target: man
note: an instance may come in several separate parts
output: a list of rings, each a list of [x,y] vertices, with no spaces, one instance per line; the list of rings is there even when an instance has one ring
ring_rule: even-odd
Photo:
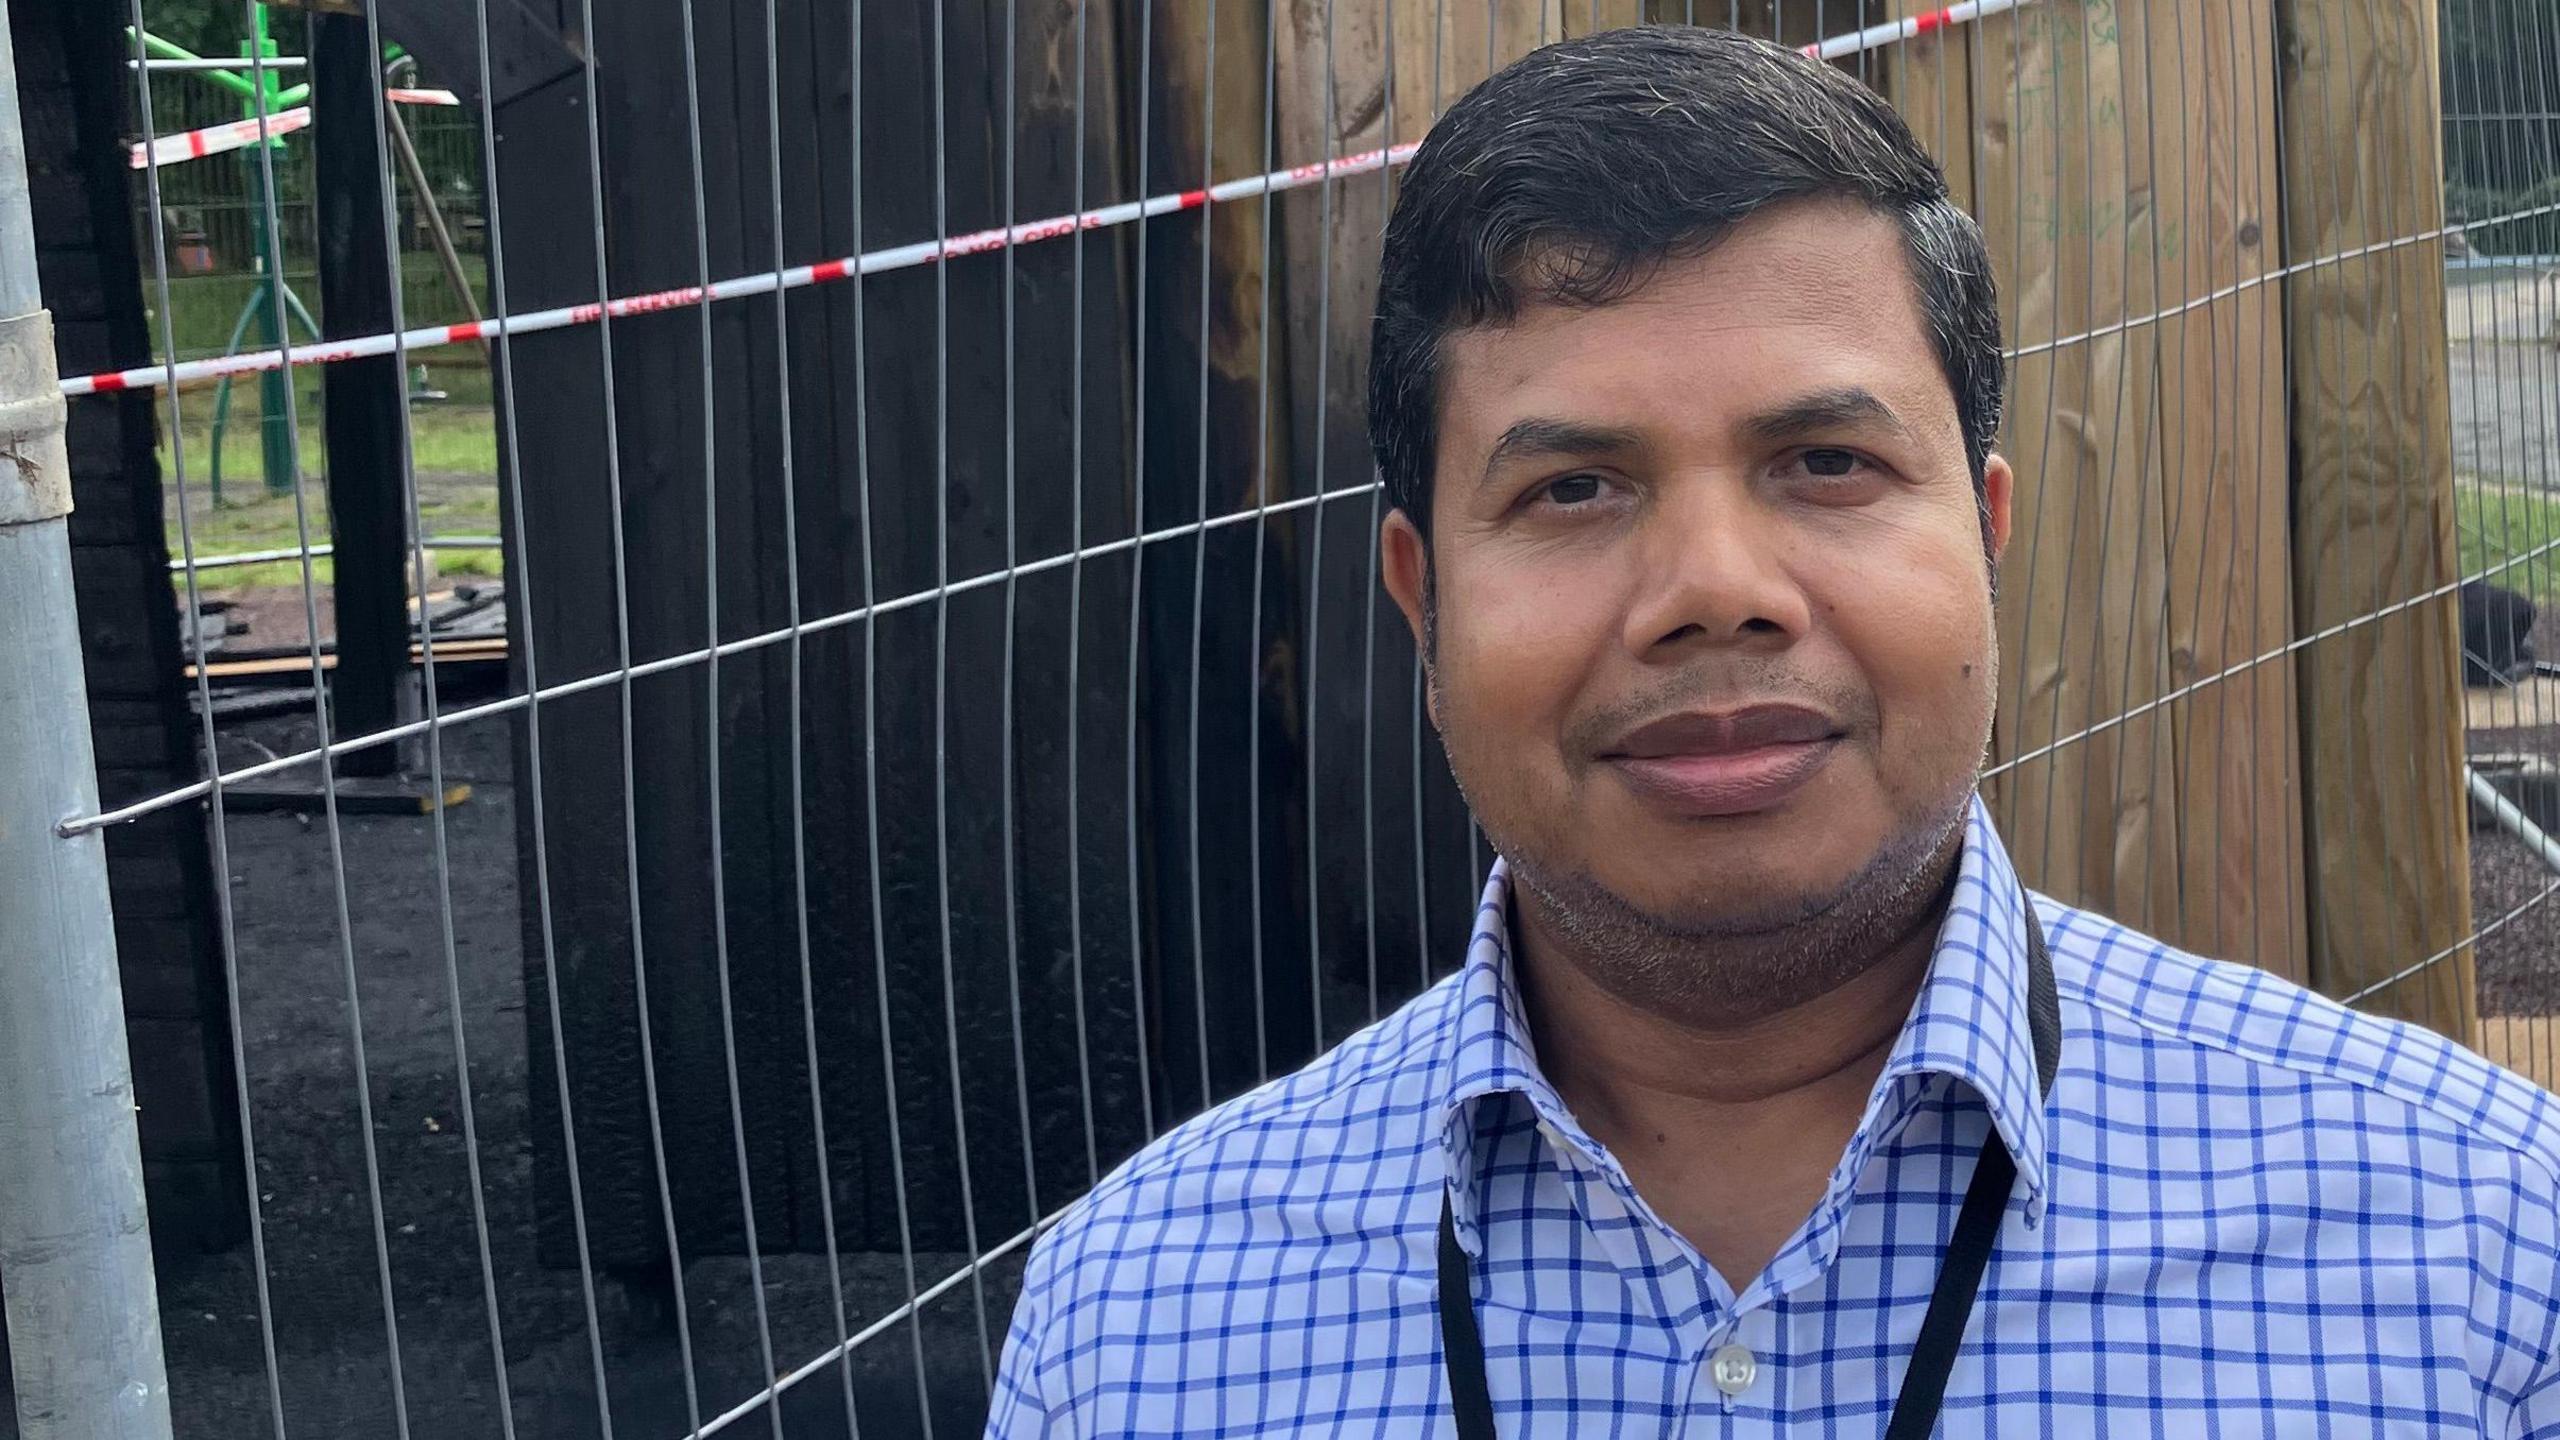
[[[1150,1146],[1069,1213],[1031,1259],[990,1422],[996,1436],[1410,1435],[2560,1435],[2560,1150],[2549,1096],[2425,1032],[2349,1013],[2254,970],[2189,958],[2097,916],[2026,896],[1976,794],[1997,688],[1992,592],[2013,478],[1996,455],[2001,341],[1983,241],[1891,109],[1850,79],[1768,45],[1709,31],[1641,28],[1545,48],[1453,107],[1417,155],[1385,235],[1370,424],[1388,497],[1383,576],[1428,657],[1432,714],[1474,814],[1499,850],[1464,971],[1310,1067],[1206,1114]]]

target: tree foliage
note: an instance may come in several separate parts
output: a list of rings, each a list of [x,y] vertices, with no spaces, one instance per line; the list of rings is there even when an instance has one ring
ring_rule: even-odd
[[[2441,45],[2448,220],[2460,222],[2560,206],[2560,103],[2560,16],[2547,0],[2443,0]],[[2472,231],[2465,238],[2473,251],[2491,254],[2560,254],[2560,209]]]

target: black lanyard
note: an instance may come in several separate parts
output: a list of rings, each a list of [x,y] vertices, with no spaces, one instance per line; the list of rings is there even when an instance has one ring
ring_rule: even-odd
[[[2015,1163],[1995,1127],[1985,1142],[1962,1206],[1883,1440],[1923,1440],[1933,1431],[1955,1358],[2014,1183]],[[1437,1309],[1459,1440],[1497,1440],[1486,1376],[1486,1361],[1474,1306],[1469,1260],[1457,1239],[1449,1196],[1445,1192],[1439,1228]],[[2022,889],[2028,968],[2028,1018],[2041,1092],[2049,1095],[2058,1064],[2060,1035],[2058,997],[2043,929]]]

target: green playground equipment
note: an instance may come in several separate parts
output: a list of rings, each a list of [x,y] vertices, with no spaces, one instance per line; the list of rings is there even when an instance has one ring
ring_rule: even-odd
[[[258,349],[280,349],[292,323],[298,321],[311,341],[321,339],[318,324],[285,277],[281,236],[269,221],[265,166],[258,151],[285,149],[284,136],[270,136],[241,150],[251,204],[255,283],[243,304],[222,353],[236,354],[253,330]],[[261,455],[264,484],[270,496],[291,494],[297,473],[296,442],[288,422],[288,373],[280,368],[259,375]],[[190,71],[240,96],[243,119],[272,116],[309,100],[310,84],[281,85],[275,70],[240,72],[218,70]],[[218,380],[210,441],[209,486],[213,504],[222,504],[225,439],[233,400],[233,377]],[[251,4],[252,36],[240,44],[240,58],[277,58],[281,52],[270,34],[266,4]],[[202,58],[165,38],[127,28],[151,55],[164,59],[195,60]]]
[[[241,353],[246,340],[265,351],[282,348],[296,323],[311,342],[323,339],[318,322],[285,277],[282,236],[269,218],[267,169],[259,152],[287,149],[285,135],[271,134],[242,148],[241,157],[250,199],[254,281],[221,352],[225,357]],[[290,373],[280,366],[259,374],[261,454],[264,486],[270,495],[291,494],[297,477],[296,438],[287,419]],[[201,68],[187,71],[239,96],[245,120],[268,119],[311,100],[310,83],[281,84],[278,68]],[[218,378],[210,439],[210,493],[214,505],[222,504],[225,442],[233,405],[234,376]],[[450,284],[465,310],[477,318],[477,310],[425,183],[412,158],[411,173],[420,205],[430,213]],[[267,4],[251,3],[251,36],[239,46],[240,59],[284,60],[270,32]],[[170,40],[129,26],[126,32],[154,59],[199,63],[203,58]],[[415,64],[397,44],[383,47],[385,68]],[[420,365],[412,398],[443,398],[428,388]]]

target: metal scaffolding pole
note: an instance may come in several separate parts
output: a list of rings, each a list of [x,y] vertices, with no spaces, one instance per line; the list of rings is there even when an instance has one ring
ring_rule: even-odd
[[[94,810],[97,796],[68,537],[69,481],[49,316],[41,305],[7,2],[0,0],[0,806],[0,1158],[0,1292],[4,1294],[19,1427],[23,1440],[168,1440],[170,1417],[102,835],[60,835],[58,821]]]

